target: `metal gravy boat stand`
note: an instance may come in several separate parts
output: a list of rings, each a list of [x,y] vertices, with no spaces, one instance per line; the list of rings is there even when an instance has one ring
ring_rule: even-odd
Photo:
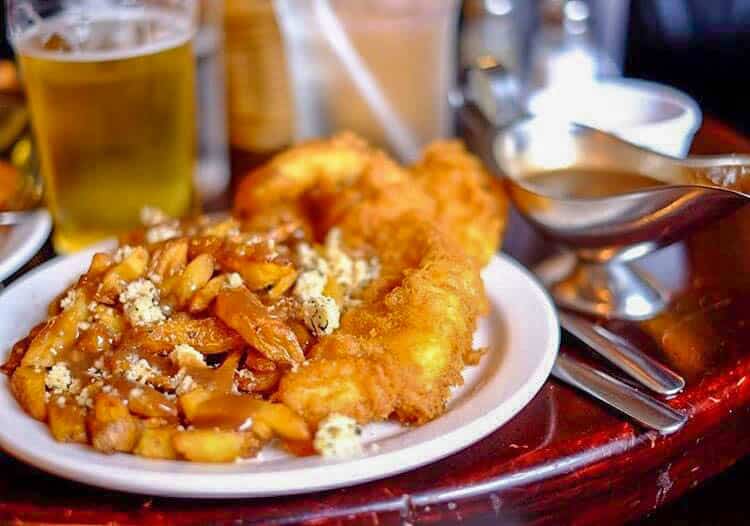
[[[613,319],[642,320],[656,316],[667,304],[667,297],[650,278],[632,265],[633,261],[657,249],[679,240],[702,225],[731,213],[750,201],[750,176],[750,156],[737,155],[673,158],[634,145],[607,133],[582,125],[523,115],[516,86],[501,65],[470,72],[468,87],[458,110],[459,124],[469,144],[493,170],[503,177],[509,196],[521,215],[541,234],[574,254],[574,263],[561,268],[571,258],[555,258],[546,262],[546,274],[557,275],[555,282],[547,284],[558,305],[580,312]],[[649,176],[665,184],[600,198],[561,198],[546,194],[539,185],[531,185],[524,181],[524,175],[546,171],[582,169],[617,172],[630,172]]]

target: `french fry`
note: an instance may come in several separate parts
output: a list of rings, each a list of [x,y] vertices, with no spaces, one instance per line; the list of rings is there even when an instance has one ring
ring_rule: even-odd
[[[76,343],[76,348],[88,354],[96,354],[105,352],[111,350],[115,343],[111,333],[102,323],[96,322],[90,326],[87,330],[80,331],[78,339]]]
[[[47,305],[47,316],[50,317],[56,316],[62,312],[62,308],[60,307],[60,303],[67,294],[68,292],[68,288],[53,298],[51,302]]]
[[[221,274],[211,279],[199,290],[192,296],[189,307],[190,313],[198,313],[207,309],[227,283],[227,274]]]
[[[119,397],[104,393],[100,393],[95,396],[92,410],[87,414],[87,426],[92,446],[96,449],[105,453],[122,452],[131,452],[137,444],[141,430],[140,422],[131,415],[127,407]]]
[[[242,229],[247,231],[260,232],[264,233],[258,236],[258,243],[264,244],[270,241],[277,243],[282,243],[290,238],[291,236],[307,227],[306,222],[303,218],[297,217],[295,207],[288,207],[282,206],[277,213],[271,213],[267,216],[256,215],[251,220],[245,219],[242,223]]]
[[[274,433],[283,438],[291,440],[305,440],[310,438],[310,431],[304,420],[289,408],[282,404],[268,402],[244,395],[229,395],[215,395],[202,402],[196,409],[191,420],[195,425],[200,427],[227,426],[238,428],[250,419],[254,422],[261,422],[269,427]]]
[[[169,289],[164,291],[174,299],[175,307],[180,308],[188,302],[194,293],[206,285],[211,278],[215,268],[214,259],[210,254],[201,254],[191,261],[182,273],[173,278],[174,282],[169,284]],[[167,286],[167,280],[164,285]]]
[[[183,238],[166,241],[164,245],[156,250],[149,266],[149,275],[158,275],[162,280],[173,276],[182,272],[187,263],[188,249],[188,241]]]
[[[204,236],[212,236],[220,238],[224,238],[231,233],[239,230],[239,222],[234,218],[230,217],[221,221],[212,223],[203,227],[200,232]]]
[[[173,443],[174,437],[177,431],[174,427],[164,427],[150,428],[146,427],[142,432],[135,448],[133,451],[136,455],[147,458],[173,460],[177,458],[177,452],[174,447]]]
[[[125,330],[127,325],[124,316],[117,310],[104,304],[96,304],[92,310],[93,319],[105,327],[111,336],[120,336]]]
[[[253,371],[267,372],[274,371],[277,369],[275,362],[269,359],[257,351],[251,349],[246,353],[244,364]]]
[[[196,412],[197,408],[205,401],[213,396],[231,393],[234,385],[235,372],[237,369],[241,356],[241,352],[234,352],[229,354],[219,368],[193,371],[193,374],[199,374],[201,381],[199,382],[202,387],[198,387],[184,394],[179,397],[179,406],[183,414],[188,421],[191,421]]]
[[[87,443],[86,420],[86,410],[69,400],[65,405],[59,405],[56,400],[52,400],[48,405],[48,421],[51,433],[56,440],[62,442]]]
[[[198,429],[179,432],[174,435],[173,442],[174,448],[180,456],[192,461],[217,463],[232,462],[239,458],[251,456],[260,448],[260,441],[251,433],[205,429]]]
[[[150,256],[144,247],[136,247],[132,251],[123,261],[115,265],[106,272],[102,281],[96,293],[95,299],[99,302],[107,304],[114,304],[120,294],[125,289],[126,283],[137,279],[145,275]]]
[[[153,327],[136,328],[131,332],[130,339],[134,344],[151,353],[170,352],[176,344],[187,343],[203,354],[219,354],[243,347],[245,342],[239,335],[224,324],[221,320],[212,317],[199,319],[193,319],[185,315],[178,314]]]
[[[85,295],[79,292],[74,297],[72,304],[58,315],[50,320],[38,333],[31,342],[22,362],[22,366],[50,367],[54,364],[56,355],[70,348],[77,338],[78,332],[78,324],[88,318],[87,299]]]
[[[201,254],[209,254],[218,260],[218,257],[222,250],[224,241],[221,238],[213,236],[202,236],[200,237],[194,237],[190,239],[188,251],[188,256],[191,260]]]
[[[257,297],[244,287],[234,289],[224,290],[217,296],[215,309],[218,317],[242,336],[246,342],[268,358],[274,361],[289,364],[301,363],[304,359],[304,355],[293,331],[280,320],[270,316],[266,309]]]
[[[258,353],[250,350],[246,361],[250,374],[237,376],[237,385],[240,390],[245,392],[262,393],[268,392],[274,389],[278,384],[281,378],[281,371],[275,365],[275,363],[269,360]]]
[[[254,377],[255,383],[254,388],[254,392],[265,393],[275,389],[281,378],[281,371],[277,370],[273,371],[259,371],[254,373]]]
[[[255,391],[256,381],[253,372],[247,369],[241,370],[242,374],[235,375],[235,384],[238,391],[244,393],[251,393]]]
[[[40,368],[28,366],[21,366],[16,369],[10,381],[11,390],[21,406],[28,414],[37,420],[44,421],[47,416],[47,406],[45,398],[45,380],[46,374],[44,370]]]
[[[196,388],[187,393],[180,396],[179,399],[179,405],[183,414],[188,421],[191,421],[197,412],[198,407],[205,401],[211,398],[213,394],[211,391],[205,388]]]
[[[95,277],[99,276],[103,274],[111,267],[113,263],[113,259],[111,255],[107,253],[96,253],[93,257],[87,273],[90,277]]]
[[[290,319],[286,321],[287,325],[291,328],[295,335],[302,349],[306,351],[308,347],[313,341],[313,337],[311,333],[307,327],[301,321]]]
[[[279,279],[271,289],[268,294],[270,299],[275,300],[279,298],[293,285],[296,280],[298,276],[298,272],[294,270],[288,273],[284,276]]]
[[[229,354],[225,359],[221,366],[213,370],[212,370],[211,382],[215,393],[231,393],[234,382],[235,373],[239,365],[241,354],[240,352],[236,351]]]
[[[263,237],[256,234],[252,234],[244,233],[236,238],[224,240],[221,249],[216,255],[217,261],[223,270],[241,273],[241,269],[250,264],[257,263],[270,263],[274,259],[275,253],[274,249],[266,243],[261,241]],[[282,264],[279,262],[272,262],[273,265]],[[253,274],[248,273],[249,277]]]
[[[0,371],[11,377],[15,370],[20,366],[24,356],[29,346],[32,336],[30,335],[16,342],[11,349],[7,361],[0,366]]]
[[[291,265],[285,265],[269,262],[258,262],[250,261],[237,266],[232,270],[236,271],[241,275],[246,286],[253,291],[266,289],[275,285],[285,277],[287,282],[291,279],[292,284],[296,278],[296,272]]]
[[[157,417],[149,417],[141,420],[144,429],[155,429],[163,427],[175,427],[172,423],[165,419]]]
[[[178,418],[177,404],[152,387],[147,385],[131,389],[128,394],[128,408],[131,413],[139,416],[160,418],[170,422],[177,422]]]

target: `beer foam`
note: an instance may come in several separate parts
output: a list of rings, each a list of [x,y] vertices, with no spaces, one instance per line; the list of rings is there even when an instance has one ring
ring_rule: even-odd
[[[13,38],[14,47],[22,54],[31,57],[64,62],[97,62],[121,60],[157,53],[183,45],[193,37],[194,29],[189,17],[164,9],[150,8],[127,8],[99,10],[87,10],[85,14],[67,12],[48,18]],[[101,50],[93,49],[75,49],[73,43],[70,50],[50,50],[43,47],[49,39],[57,36],[64,43],[72,43],[75,39],[71,35],[79,37],[87,31],[99,31],[99,34],[92,34],[90,38],[101,38],[106,33],[105,29],[131,24],[135,30],[137,23],[148,22],[155,31],[147,43],[123,44],[123,48],[115,49],[109,48]]]

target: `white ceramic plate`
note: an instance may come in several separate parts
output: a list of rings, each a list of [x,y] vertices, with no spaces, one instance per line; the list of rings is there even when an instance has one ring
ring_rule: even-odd
[[[559,338],[557,319],[549,298],[528,272],[507,256],[494,257],[483,274],[492,309],[491,314],[481,322],[475,337],[476,345],[487,345],[490,350],[478,366],[469,368],[464,372],[465,386],[455,390],[447,414],[421,427],[404,428],[394,423],[372,424],[364,428],[365,456],[356,459],[334,461],[316,457],[296,458],[270,447],[263,450],[258,458],[227,465],[194,464],[185,462],[149,460],[122,454],[107,456],[84,446],[54,442],[45,425],[30,418],[22,411],[9,391],[7,378],[0,374],[0,446],[16,457],[53,474],[105,488],[156,495],[188,497],[250,497],[302,493],[350,485],[403,472],[434,461],[467,447],[503,425],[529,402],[547,379],[557,353]],[[11,346],[42,318],[48,302],[85,269],[93,251],[87,251],[52,261],[15,283],[0,295],[0,361],[4,360]]]
[[[51,218],[47,210],[40,210],[33,213],[28,219],[17,225],[6,227],[0,227],[0,281],[9,277],[27,262],[40,250],[50,233],[52,224]]]

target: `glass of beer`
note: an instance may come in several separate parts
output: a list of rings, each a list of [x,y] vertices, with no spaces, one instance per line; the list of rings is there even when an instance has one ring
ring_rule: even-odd
[[[175,218],[189,213],[194,205],[193,179],[195,156],[195,62],[192,45],[195,28],[196,0],[6,0],[9,33],[18,57],[30,107],[48,205],[55,220],[54,246],[58,252],[71,252],[103,238],[121,233],[139,224],[139,211],[145,206],[157,207]]]

